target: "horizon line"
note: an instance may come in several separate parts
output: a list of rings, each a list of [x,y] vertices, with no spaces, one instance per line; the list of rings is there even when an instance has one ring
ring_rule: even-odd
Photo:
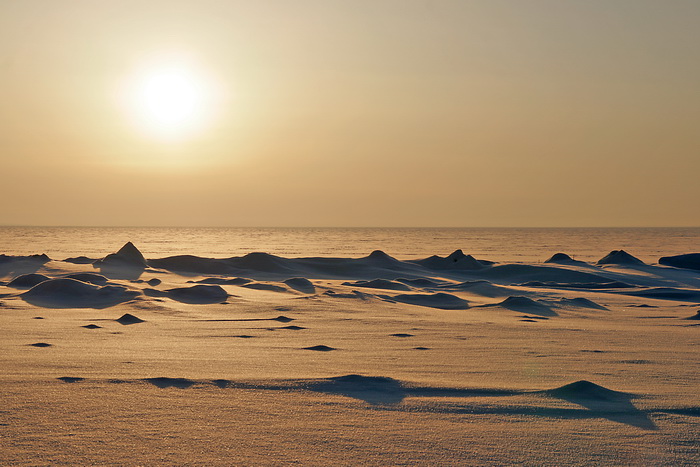
[[[603,225],[585,226],[539,226],[535,225],[527,226],[312,226],[248,226],[186,225],[76,225],[22,224],[0,224],[0,228],[131,228],[135,229],[150,228],[200,229],[683,229],[687,228],[692,229],[700,228],[700,225],[675,225],[663,226],[639,225],[607,226]]]

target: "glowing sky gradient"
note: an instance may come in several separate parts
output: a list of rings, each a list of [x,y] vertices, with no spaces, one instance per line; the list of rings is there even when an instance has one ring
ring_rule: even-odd
[[[128,1],[0,1],[0,160],[2,169],[0,225],[385,226],[700,226],[700,130],[700,1],[591,0],[375,1]],[[182,95],[191,92],[177,80],[194,81],[191,102],[169,104],[160,136],[147,125],[124,90],[149,81],[140,74],[168,57],[181,57],[186,70],[166,84]],[[177,112],[195,112],[198,118],[178,120]],[[154,98],[170,102],[167,92]]]

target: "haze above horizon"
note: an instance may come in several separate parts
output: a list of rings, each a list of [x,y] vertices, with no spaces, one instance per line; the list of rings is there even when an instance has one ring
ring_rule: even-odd
[[[3,174],[1,225],[150,226],[288,226],[472,227],[699,226],[700,139],[698,135],[700,64],[700,3],[688,0],[555,1],[551,0],[398,1],[164,1],[0,1],[0,158]]]

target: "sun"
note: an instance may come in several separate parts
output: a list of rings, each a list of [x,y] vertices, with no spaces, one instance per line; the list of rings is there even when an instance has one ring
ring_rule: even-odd
[[[155,60],[134,71],[126,82],[123,98],[127,114],[138,130],[152,138],[170,142],[182,141],[194,137],[206,128],[211,121],[215,108],[215,87],[211,79],[193,63],[180,60]]]
[[[186,70],[172,69],[170,70],[159,70],[145,77],[139,89],[139,94],[138,98],[142,105],[143,116],[153,123],[156,127],[177,128],[188,125],[192,120],[197,118],[197,114],[200,109],[203,97],[201,87],[197,80]]]

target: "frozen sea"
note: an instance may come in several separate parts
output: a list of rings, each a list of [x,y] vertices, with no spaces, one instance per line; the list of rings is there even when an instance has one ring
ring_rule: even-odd
[[[500,262],[542,262],[558,251],[584,261],[595,261],[613,250],[622,249],[648,263],[656,263],[660,257],[700,251],[700,227],[696,228],[269,228],[85,227],[0,227],[0,254],[17,255],[47,253],[53,260],[82,255],[98,258],[115,251],[128,241],[133,242],[148,259],[184,254],[220,258],[239,256],[252,252],[264,252],[285,257],[363,257],[377,249],[400,259],[416,259],[436,254],[444,256],[459,248],[477,258]]]

